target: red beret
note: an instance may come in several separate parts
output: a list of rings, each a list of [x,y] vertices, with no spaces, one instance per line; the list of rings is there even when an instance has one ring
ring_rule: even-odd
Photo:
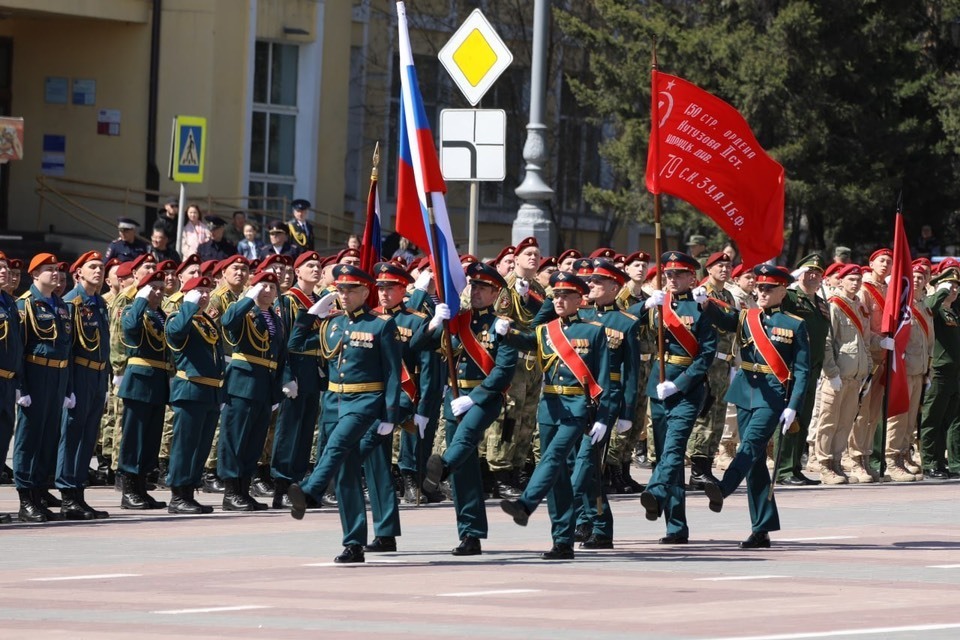
[[[335,254],[325,257],[320,260],[320,267],[323,268],[336,263],[337,256],[338,255]]]
[[[271,254],[266,258],[259,262],[258,266],[256,268],[257,273],[263,272],[268,268],[277,265],[282,265],[286,264],[283,258],[286,257],[279,254]]]
[[[512,256],[516,254],[516,249],[513,245],[508,245],[502,249],[493,261],[494,264],[497,264],[507,256]]]
[[[57,270],[61,272],[67,272],[69,267],[68,263],[64,261],[61,261],[57,263]]]
[[[29,264],[28,272],[32,272],[39,267],[47,265],[56,265],[58,262],[56,256],[50,253],[41,253],[34,256],[31,260]]]
[[[115,257],[111,257],[104,265],[104,271],[107,272],[112,268],[121,264],[120,260]]]
[[[460,257],[461,266],[465,266],[474,263],[478,263],[479,259],[475,256],[471,254],[462,254]]]
[[[644,282],[648,282],[652,281],[656,278],[658,271],[656,265],[652,266],[644,277]]]
[[[173,260],[163,260],[157,264],[156,271],[160,272],[167,271],[175,271],[177,267],[177,263]]]
[[[558,258],[550,257],[546,257],[541,259],[540,265],[538,267],[537,272],[539,273],[545,269],[551,267],[557,268],[558,264]]]
[[[216,276],[225,270],[229,266],[236,264],[240,264],[249,267],[249,261],[243,256],[238,254],[224,259],[217,263],[212,275]]]
[[[276,273],[265,271],[261,271],[254,275],[249,282],[250,286],[252,286],[262,282],[278,285],[279,283],[279,279]]]
[[[103,255],[97,251],[88,251],[80,256],[69,268],[70,273],[74,273],[86,263],[92,261],[103,261]]]
[[[202,275],[209,276],[213,275],[215,269],[218,263],[218,260],[209,260],[201,263],[200,266],[200,271]]]
[[[862,275],[862,268],[858,265],[852,264],[845,265],[838,271],[837,276],[841,278],[851,275]]]
[[[730,275],[731,279],[737,278],[745,272],[745,267],[743,263],[741,263],[734,267]]]
[[[892,258],[892,250],[888,248],[882,248],[875,251],[871,254],[869,258],[869,263],[880,257],[885,255]]]
[[[133,261],[128,261],[120,264],[117,268],[115,275],[119,278],[127,278],[132,276],[133,272]]]
[[[519,242],[516,246],[516,254],[520,254],[524,249],[531,247],[535,247],[539,249],[539,245],[535,237],[531,236],[525,238]]]
[[[956,269],[960,270],[960,261],[952,257],[948,257],[938,263],[937,268],[937,273],[943,273],[948,270],[952,269]]]
[[[22,270],[24,266],[24,261],[17,258],[12,258],[14,259],[9,259],[8,263],[8,267],[13,270]]]
[[[913,261],[912,265],[923,265],[928,272],[931,268],[932,264],[930,260],[924,256]]]
[[[152,254],[147,253],[139,256],[132,261],[132,270],[135,271],[141,267],[144,263],[149,262],[156,262],[156,260]]]
[[[345,248],[336,254],[336,259],[337,263],[341,262],[344,258],[351,257],[356,258],[360,258],[360,254],[357,249],[349,248]]]
[[[584,257],[581,252],[575,249],[567,249],[560,254],[556,259],[557,265],[561,264],[565,260],[570,258],[577,259]]]
[[[643,262],[649,262],[651,259],[651,255],[643,251],[637,251],[630,254],[624,259],[624,263],[627,264],[638,261]]]
[[[843,263],[834,262],[825,269],[824,273],[824,277],[832,276],[839,271],[846,265]]]
[[[295,260],[293,265],[296,270],[308,261],[316,261],[319,263],[321,259],[320,255],[315,251],[307,251],[300,254]],[[342,252],[336,256],[337,261],[339,261],[340,257],[343,252]]]
[[[190,279],[185,283],[181,289],[181,293],[186,293],[192,290],[200,288],[212,288],[212,282],[210,278],[205,276],[199,276]]]
[[[930,267],[921,260],[923,259],[917,259],[912,262],[912,271],[921,273],[926,275],[930,273]]]
[[[180,275],[189,267],[193,265],[201,266],[201,262],[197,254],[192,254],[184,259],[176,269],[175,271],[176,275]]]
[[[712,266],[721,262],[731,262],[731,258],[724,252],[720,251],[714,253],[709,256],[705,264],[705,268],[708,268]]]
[[[164,281],[164,275],[161,269],[153,272],[142,277],[137,284],[138,289],[142,288],[154,282],[163,283]]]
[[[594,250],[589,256],[591,259],[602,258],[614,259],[616,252],[612,248],[602,247]]]

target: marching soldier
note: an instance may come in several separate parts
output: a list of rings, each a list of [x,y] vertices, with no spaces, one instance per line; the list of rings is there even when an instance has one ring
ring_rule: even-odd
[[[727,314],[714,314],[715,323],[737,336],[742,361],[725,399],[738,407],[737,421],[741,443],[732,462],[718,483],[708,482],[705,487],[710,509],[715,512],[721,512],[724,498],[730,496],[745,478],[753,533],[739,545],[742,549],[770,548],[769,532],[781,529],[775,499],[767,499],[771,488],[771,478],[766,466],[767,444],[778,425],[784,434],[792,428],[798,412],[805,401],[809,370],[809,344],[804,323],[800,317],[781,311],[781,305],[786,295],[786,287],[794,278],[785,270],[763,264],[753,268],[757,277],[758,309],[747,310],[732,318]],[[716,308],[711,300],[709,308]]]
[[[164,333],[167,314],[161,309],[165,276],[161,271],[147,274],[138,281],[136,294],[132,302],[123,312],[121,323],[121,343],[128,351],[125,371],[116,396],[123,400],[122,431],[117,457],[122,492],[121,509],[144,510],[165,508],[168,504],[154,499],[146,491],[146,476],[157,467],[167,403],[169,399],[169,376],[173,369]],[[188,260],[197,258],[194,253]]]
[[[222,392],[224,361],[220,332],[215,322],[202,311],[208,306],[212,283],[208,277],[199,277],[187,282],[182,289],[184,297],[179,311],[169,317],[164,327],[167,343],[172,352],[176,373],[171,383],[170,400],[174,413],[174,432],[167,480],[172,496],[167,512],[193,514],[212,512],[212,507],[201,505],[194,499],[194,489],[201,481],[203,462],[210,450],[223,396]]]
[[[107,518],[107,512],[93,509],[85,502],[84,492],[88,481],[90,460],[95,448],[110,383],[110,344],[108,311],[100,293],[103,283],[103,257],[99,251],[89,251],[78,258],[70,268],[78,283],[64,298],[64,302],[70,310],[74,327],[69,392],[74,398],[74,404],[64,412],[58,455],[56,485],[63,495],[61,511],[65,518],[86,520]]]
[[[537,272],[537,283],[546,290],[549,286],[550,279],[554,273],[558,271],[557,260],[555,257],[543,257],[540,262]]]
[[[30,289],[18,298],[17,305],[23,323],[24,355],[23,376],[19,386],[20,396],[17,402],[20,408],[15,431],[13,467],[15,484],[20,498],[19,521],[24,522],[44,522],[56,518],[45,503],[47,479],[55,470],[63,409],[74,406],[75,398],[68,397],[69,358],[73,337],[73,325],[69,308],[53,293],[58,281],[56,256],[41,252],[30,260],[28,272],[34,281]]]
[[[502,249],[492,262],[501,276],[505,277],[510,273],[514,271],[516,259],[515,257],[516,249],[513,245],[508,245]]]
[[[252,511],[266,509],[267,505],[256,501],[249,493],[251,481],[263,450],[273,406],[282,399],[280,366],[286,358],[286,329],[273,308],[278,294],[279,280],[273,272],[262,272],[251,278],[251,287],[240,300],[228,307],[222,317],[224,336],[232,351],[225,378],[226,403],[221,413],[218,472],[225,486],[223,505],[224,511]]]
[[[717,337],[710,320],[702,315],[698,303],[707,298],[694,299],[691,290],[696,282],[699,264],[695,258],[679,252],[668,252],[661,257],[666,284],[665,291],[655,290],[645,303],[648,312],[658,306],[663,316],[665,379],[659,383],[658,362],[654,363],[646,392],[650,400],[654,442],[657,464],[646,490],[640,496],[648,520],[656,521],[663,513],[666,517],[666,536],[658,540],[662,544],[686,544],[690,535],[685,514],[684,476],[684,457],[688,439],[705,398],[704,379],[716,353]]]
[[[312,227],[306,219],[306,213],[311,208],[311,203],[304,199],[297,199],[291,202],[293,217],[288,223],[289,235],[297,252],[312,251],[314,248],[314,239]]]
[[[0,251],[0,463],[5,462],[14,430],[15,412],[15,405],[20,398],[19,386],[23,375],[23,341],[21,320],[16,301],[7,290],[10,280],[9,259]],[[0,523],[8,523],[12,520],[8,514],[0,514]]]
[[[343,532],[344,551],[334,559],[338,563],[358,563],[364,561],[364,547],[367,541],[367,526],[360,474],[361,462],[358,443],[372,427],[381,436],[390,436],[400,416],[401,347],[396,324],[392,318],[374,313],[365,304],[375,279],[353,265],[338,265],[334,270],[338,297],[325,296],[297,318],[295,331],[290,340],[291,350],[303,350],[306,334],[312,333],[315,320],[328,318],[321,326],[323,359],[327,362],[330,380],[326,393],[338,395],[338,420],[311,475],[302,484],[292,483],[288,491],[293,518],[302,519],[308,494],[318,501],[329,481],[336,475],[336,488]],[[337,297],[344,311],[330,317]]]
[[[521,526],[526,526],[529,516],[543,499],[549,495],[548,508],[552,525],[553,547],[540,556],[545,560],[565,560],[574,558],[573,544],[575,524],[574,497],[567,461],[575,446],[581,445],[581,455],[590,456],[593,447],[604,440],[608,425],[616,416],[617,404],[622,398],[611,390],[608,338],[601,323],[581,320],[579,310],[582,296],[588,293],[588,285],[579,276],[560,271],[551,278],[554,306],[558,318],[536,328],[533,333],[509,331],[509,321],[499,318],[495,328],[507,341],[527,350],[535,349],[544,373],[542,399],[537,413],[541,443],[541,459],[519,500],[501,500],[501,508]],[[613,544],[604,531],[593,538],[592,548],[610,548]],[[578,468],[589,467],[589,463],[578,462]],[[612,302],[618,287],[610,293]],[[603,266],[605,272],[614,267]]]
[[[472,263],[465,269],[470,288],[471,309],[461,312],[451,324],[457,384],[460,393],[455,399],[452,390],[445,395],[444,405],[446,449],[442,455],[432,454],[428,460],[423,488],[428,493],[435,492],[446,477],[450,477],[460,543],[451,553],[456,556],[478,555],[482,553],[480,540],[487,537],[488,530],[478,452],[478,446],[486,430],[499,417],[504,405],[504,396],[518,365],[517,351],[514,347],[495,338],[493,327],[495,320],[494,305],[507,284],[495,269],[480,263]],[[426,330],[438,342],[441,338],[439,331],[450,313],[449,307],[440,302]]]

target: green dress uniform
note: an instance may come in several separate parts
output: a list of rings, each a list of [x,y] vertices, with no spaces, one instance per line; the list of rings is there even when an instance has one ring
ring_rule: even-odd
[[[5,463],[14,429],[15,415],[15,401],[23,373],[23,339],[21,321],[15,298],[0,290],[0,461]]]
[[[262,453],[272,412],[272,405],[281,401],[281,372],[280,365],[286,358],[286,333],[282,322],[273,309],[259,310],[254,299],[245,297],[227,307],[221,319],[225,339],[232,351],[225,378],[225,404],[221,414],[217,473],[227,486],[224,504],[226,509],[230,496],[238,494],[249,507],[254,500],[247,500],[251,479],[257,469],[257,463]],[[263,278],[277,286],[275,274],[261,274]],[[251,283],[255,286],[259,280],[255,277]]]
[[[731,332],[736,332],[742,362],[726,396],[726,401],[737,406],[740,443],[732,462],[717,485],[723,497],[730,496],[746,477],[748,500],[753,534],[764,534],[781,529],[775,499],[767,499],[772,483],[766,464],[767,444],[777,428],[784,408],[789,408],[798,413],[802,409],[808,388],[810,348],[805,323],[800,317],[784,312],[778,306],[757,312],[766,335],[787,368],[790,376],[782,383],[758,346],[747,319],[747,311],[742,312],[731,323],[728,316],[717,313],[716,324]],[[758,284],[773,283],[785,285],[793,280],[789,273],[764,264],[755,268]],[[705,313],[710,314],[714,306],[710,305]]]
[[[337,422],[324,447],[322,455],[312,473],[299,487],[301,492],[319,501],[330,480],[336,476],[336,488],[345,549],[361,549],[367,542],[367,524],[361,478],[361,459],[358,445],[368,431],[383,422],[397,424],[400,417],[401,346],[396,323],[388,316],[377,314],[365,306],[322,321],[322,354],[328,365],[329,379],[326,393],[337,397]],[[339,265],[333,270],[338,284],[362,284],[373,287],[373,279],[358,268],[350,265]],[[316,316],[304,312],[298,317],[290,343],[291,350],[303,350],[306,336],[311,333]],[[292,486],[290,495],[295,517],[299,516],[297,490]]]
[[[923,471],[925,476],[933,478],[945,478],[949,476],[945,461],[948,427],[960,409],[960,388],[957,383],[960,372],[960,318],[951,305],[945,303],[949,293],[948,289],[937,286],[943,283],[960,281],[955,270],[951,269],[932,283],[938,288],[926,299],[934,317],[934,344],[932,364],[931,383],[924,396],[920,429],[920,442]]]
[[[14,480],[21,499],[20,520],[44,521],[50,517],[40,509],[40,497],[55,469],[69,374],[68,364],[73,340],[73,329],[70,311],[60,298],[54,294],[48,298],[43,297],[34,284],[16,301],[23,323],[24,356],[23,375],[20,385],[21,397],[30,396],[31,403],[28,408],[21,405],[15,430],[13,464]]]
[[[90,461],[97,441],[111,374],[109,358],[109,317],[105,303],[99,294],[89,295],[80,284],[64,296],[64,302],[71,311],[74,330],[74,338],[67,395],[75,394],[75,407],[64,412],[59,446],[56,482],[57,489],[79,490],[84,489],[88,481]]]
[[[210,293],[210,301],[205,312],[222,330],[222,318],[228,308],[239,300],[240,296],[223,283]],[[221,488],[219,482],[221,478],[217,475],[220,432],[220,420],[218,420],[210,450],[204,464],[204,491],[219,492]],[[221,261],[217,266],[217,271],[221,272],[226,265],[227,257],[236,254],[235,246],[234,250],[223,256],[218,252],[206,258],[198,251],[201,260],[215,259]],[[244,264],[248,264],[244,258],[237,256],[237,261],[242,260]],[[229,354],[225,354],[228,362],[229,362]]]
[[[125,374],[127,355],[127,349],[122,343],[121,338],[123,334],[122,322],[125,310],[132,304],[137,290],[136,286],[131,286],[119,292],[108,307],[110,318],[110,360],[112,372],[115,379],[122,379]],[[110,459],[110,467],[114,470],[118,469],[118,459],[122,440],[123,400],[117,395],[119,385],[110,384],[111,393],[106,418],[102,423],[102,455]]]
[[[687,335],[678,329],[676,333],[665,325],[664,332],[665,381],[674,382],[677,392],[661,400],[657,395],[659,357],[654,361],[646,392],[651,404],[651,416],[657,465],[641,498],[648,519],[656,519],[661,512],[665,515],[667,536],[662,541],[686,541],[690,534],[685,514],[684,461],[688,438],[705,399],[705,376],[716,354],[717,335],[709,318],[705,317],[689,291],[671,296],[672,311],[698,345],[691,355],[682,344],[677,334]],[[662,256],[663,270],[680,269],[695,272],[700,263],[684,254],[672,252]]]
[[[126,369],[116,396],[123,400],[122,423],[122,436],[117,457],[124,491],[120,508],[129,509],[164,508],[165,504],[154,500],[146,494],[145,477],[157,467],[163,429],[164,413],[170,394],[170,375],[173,369],[164,331],[167,316],[162,309],[151,309],[146,298],[135,298],[132,304],[123,311],[121,342],[127,352]]]
[[[202,468],[211,446],[223,398],[224,357],[220,333],[215,323],[195,303],[185,299],[179,311],[168,318],[165,327],[168,347],[173,351],[176,373],[171,383],[170,402],[174,410],[174,433],[168,472],[167,484],[174,492],[174,496],[191,503],[193,489],[201,482]],[[175,505],[172,501],[169,509],[174,510]],[[205,281],[210,282],[208,278],[196,278]],[[189,281],[184,289],[189,290]]]

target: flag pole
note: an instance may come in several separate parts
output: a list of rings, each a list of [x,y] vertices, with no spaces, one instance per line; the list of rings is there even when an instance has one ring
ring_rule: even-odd
[[[654,196],[655,257],[656,281],[656,289],[662,290],[663,277],[661,260],[662,252],[661,207],[661,195],[658,191]],[[657,331],[659,374],[659,380],[662,384],[666,379],[664,358],[665,340],[663,318],[663,312],[658,312],[657,317]],[[656,38],[654,36],[652,54],[652,76],[654,79],[658,66],[656,51]],[[659,134],[655,132],[655,127],[658,123],[659,114],[651,109],[651,137]],[[655,83],[651,84],[651,104],[656,104]],[[651,140],[649,144],[656,144],[657,141]],[[656,163],[659,164],[659,156]]]
[[[438,298],[442,301],[444,297],[443,288],[443,279],[436,260],[436,253],[439,246],[431,192],[426,192],[427,205],[430,239],[432,246],[432,250],[429,257],[435,280],[435,284]],[[448,366],[448,372],[449,384],[453,399],[459,397],[455,364],[453,355],[449,329],[449,321],[444,320],[441,340],[441,344]]]
[[[380,155],[380,148],[379,141],[377,141],[373,152],[372,161],[372,166],[370,178],[370,185],[368,193],[368,211],[373,198],[376,197],[376,190],[378,182]],[[372,275],[374,265],[380,260],[382,260],[382,255],[377,255],[371,254],[373,247],[364,247],[362,255],[366,260],[362,267]],[[379,298],[375,286],[369,294],[367,304],[372,308],[378,307]],[[364,236],[364,242],[367,243],[367,230],[365,227]],[[366,226],[370,226],[370,217],[368,212]]]

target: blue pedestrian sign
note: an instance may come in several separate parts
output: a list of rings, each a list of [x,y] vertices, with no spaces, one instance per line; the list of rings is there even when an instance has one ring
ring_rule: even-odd
[[[174,118],[171,149],[169,177],[176,182],[187,183],[203,183],[206,134],[206,119],[200,117],[178,116]]]

